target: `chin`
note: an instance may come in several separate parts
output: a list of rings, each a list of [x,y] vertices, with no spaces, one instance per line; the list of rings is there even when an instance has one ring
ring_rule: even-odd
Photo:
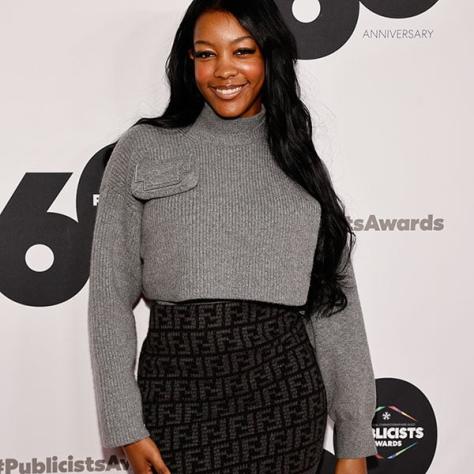
[[[235,118],[241,116],[251,105],[251,101],[243,103],[241,101],[233,103],[231,101],[209,100],[209,102],[212,107],[217,113],[223,117],[228,118]]]

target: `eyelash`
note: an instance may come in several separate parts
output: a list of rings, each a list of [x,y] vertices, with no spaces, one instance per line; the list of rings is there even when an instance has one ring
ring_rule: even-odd
[[[194,53],[196,58],[208,59],[207,58],[207,57],[203,55],[210,53],[211,55],[212,53],[208,51],[199,51],[201,52],[196,52]],[[257,50],[250,48],[239,48],[237,51],[245,52],[247,54],[252,54]]]

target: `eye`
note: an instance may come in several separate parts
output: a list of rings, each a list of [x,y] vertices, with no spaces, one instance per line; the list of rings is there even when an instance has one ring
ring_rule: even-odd
[[[236,50],[236,54],[240,56],[252,54],[256,52],[257,51],[253,48],[240,48]],[[211,57],[209,56],[213,54],[211,51],[195,51],[193,55],[197,58],[204,59]]]
[[[208,51],[195,51],[194,54],[195,57],[198,58],[205,58],[209,57],[205,55],[212,54],[212,52]]]
[[[243,54],[251,54],[255,53],[256,50],[251,48],[240,48],[236,51],[238,52],[241,52]]]

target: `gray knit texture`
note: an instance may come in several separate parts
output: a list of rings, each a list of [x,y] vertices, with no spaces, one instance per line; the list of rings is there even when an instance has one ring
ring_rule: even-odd
[[[179,301],[198,298],[247,299],[295,305],[306,303],[321,214],[320,204],[279,168],[272,158],[266,139],[265,107],[255,116],[226,119],[219,116],[206,102],[203,110],[192,126],[172,130],[160,129],[144,124],[131,127],[121,135],[108,162],[102,179],[91,253],[88,316],[89,342],[101,440],[104,447],[118,447],[145,438],[150,434],[143,422],[141,397],[136,380],[137,336],[133,309],[142,294],[147,300]],[[351,288],[347,291],[348,305],[345,310],[327,319],[314,319],[305,326],[314,347],[326,388],[329,416],[335,423],[334,442],[336,458],[363,457],[377,453],[371,425],[376,405],[375,379],[352,262],[345,269]]]

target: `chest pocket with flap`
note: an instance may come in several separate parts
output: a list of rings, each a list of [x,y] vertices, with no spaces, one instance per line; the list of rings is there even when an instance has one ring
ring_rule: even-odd
[[[178,155],[165,157],[159,156],[158,152],[154,151],[146,151],[139,153],[142,155],[135,166],[134,174],[131,186],[131,191],[134,196],[143,200],[169,196],[187,191],[195,187],[198,182],[198,173],[190,159],[185,153],[182,157]]]

